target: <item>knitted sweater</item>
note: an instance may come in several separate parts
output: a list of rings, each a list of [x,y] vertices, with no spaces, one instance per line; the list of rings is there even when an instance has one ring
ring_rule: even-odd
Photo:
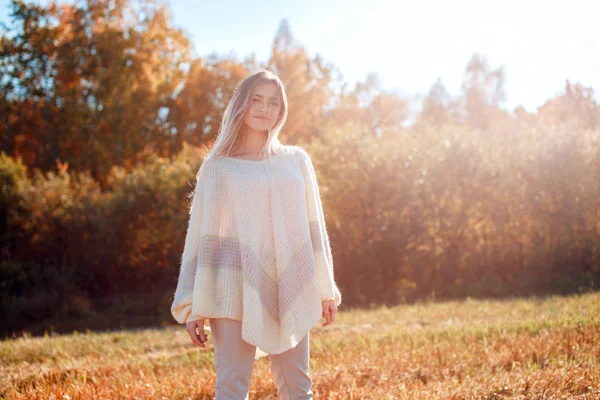
[[[336,305],[341,304],[341,294],[334,280],[333,262],[315,170],[309,154],[300,146],[282,146],[277,153],[263,160],[250,160],[215,155],[205,159],[198,172],[196,186],[189,211],[190,215],[177,285],[171,310],[176,322],[185,323],[202,318],[228,318],[242,321],[242,339],[257,347],[256,358],[269,354],[277,354],[294,347],[322,317],[322,300],[333,299]]]

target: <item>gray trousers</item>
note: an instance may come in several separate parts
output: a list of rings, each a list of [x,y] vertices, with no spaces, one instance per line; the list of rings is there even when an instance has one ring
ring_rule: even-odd
[[[249,344],[241,339],[241,321],[223,318],[211,319],[209,321],[212,334],[216,375],[215,400],[247,400],[254,361],[256,346]],[[297,344],[297,346],[282,353],[273,355],[269,355],[271,370],[273,374],[279,398],[285,400],[304,400],[313,399],[312,386],[312,380],[309,374],[309,333]]]

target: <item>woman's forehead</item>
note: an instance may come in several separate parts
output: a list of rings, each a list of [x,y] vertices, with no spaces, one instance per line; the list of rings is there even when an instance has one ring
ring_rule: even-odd
[[[276,84],[271,82],[262,82],[255,87],[252,92],[252,95],[256,95],[258,96],[275,98],[279,96],[279,92],[278,88]]]

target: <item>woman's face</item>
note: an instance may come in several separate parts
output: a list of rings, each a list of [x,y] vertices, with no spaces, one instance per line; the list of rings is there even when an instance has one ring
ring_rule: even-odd
[[[273,83],[264,82],[256,86],[253,91],[250,98],[250,105],[244,118],[244,122],[247,127],[257,131],[267,131],[273,128],[277,120],[282,106],[279,94],[278,87]]]

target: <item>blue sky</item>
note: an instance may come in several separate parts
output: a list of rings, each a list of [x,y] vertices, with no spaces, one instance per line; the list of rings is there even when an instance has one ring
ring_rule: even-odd
[[[363,79],[372,71],[379,74],[383,87],[409,96],[424,95],[439,76],[451,93],[458,95],[465,65],[476,51],[485,56],[492,67],[505,66],[507,98],[503,106],[511,110],[522,104],[528,111],[534,111],[548,99],[563,91],[566,79],[593,87],[600,100],[600,26],[594,19],[600,14],[600,0],[505,0],[501,2],[485,0],[421,0],[417,1],[383,0],[362,0],[246,1],[236,0],[210,1],[172,0],[170,4],[175,24],[186,31],[194,42],[197,55],[203,56],[213,52],[224,54],[232,52],[240,59],[253,52],[259,61],[267,61],[273,38],[282,19],[286,18],[295,37],[311,55],[318,53],[338,67],[346,81],[352,83]],[[8,0],[0,0],[0,21],[7,20]]]

